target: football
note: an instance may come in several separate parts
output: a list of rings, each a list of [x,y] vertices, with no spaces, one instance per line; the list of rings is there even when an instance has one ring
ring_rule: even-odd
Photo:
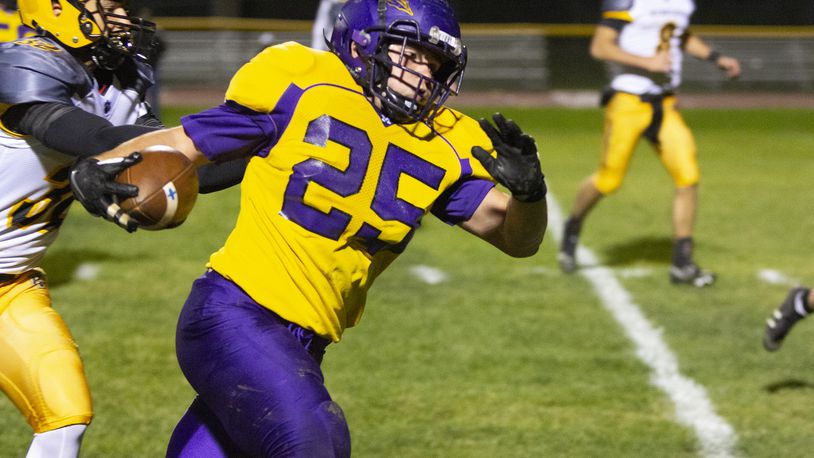
[[[142,161],[124,170],[117,176],[116,181],[137,186],[140,192],[137,196],[122,200],[119,204],[122,209],[139,223],[140,228],[148,230],[157,230],[173,228],[183,223],[194,206],[198,193],[198,177],[196,168],[193,162],[180,152],[167,146],[157,145],[144,149],[141,153],[143,157]]]

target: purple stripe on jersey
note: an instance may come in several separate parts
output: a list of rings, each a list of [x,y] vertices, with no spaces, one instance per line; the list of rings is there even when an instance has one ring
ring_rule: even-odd
[[[193,142],[198,150],[202,152],[210,161],[224,161],[241,157],[246,157],[256,153],[271,141],[275,141],[277,132],[273,121],[269,115],[251,110],[233,102],[228,102],[221,105],[196,114],[182,117],[181,122],[185,132]]]
[[[270,114],[256,111],[230,100],[221,105],[199,113],[182,117],[181,124],[198,149],[211,161],[222,161],[254,155],[265,157],[288,126],[296,106],[304,91],[292,83],[283,94]]]
[[[471,176],[473,172],[473,169],[470,163],[470,159],[461,159],[459,160],[461,167],[461,172],[462,176]]]
[[[469,220],[472,216],[489,191],[496,185],[487,179],[470,178],[458,182],[456,185],[446,191],[437,199],[430,211],[437,217],[448,224],[452,225]]]
[[[271,113],[272,119],[277,127],[278,137],[286,130],[293,116],[295,110],[300,99],[305,91],[294,84],[290,84],[278,101]],[[266,157],[273,144],[267,149],[260,152],[259,156]],[[273,141],[276,143],[277,139]]]

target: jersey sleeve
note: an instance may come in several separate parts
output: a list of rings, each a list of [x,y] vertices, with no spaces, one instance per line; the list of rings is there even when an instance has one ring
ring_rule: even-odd
[[[221,105],[196,114],[186,116],[181,118],[181,125],[196,147],[200,151],[211,161],[220,162],[242,157],[258,154],[277,137],[277,130],[271,117],[268,113],[258,112],[232,101],[228,101]]]
[[[453,186],[448,189],[436,200],[431,209],[432,214],[446,223],[452,225],[464,222],[470,219],[489,191],[495,186],[494,182],[486,179],[473,177],[470,176],[458,181]]]
[[[2,45],[0,52],[0,104],[13,105],[24,103],[49,102],[70,103],[75,92],[82,96],[90,92],[91,82],[84,69],[67,51],[43,38],[29,38]]]
[[[298,44],[287,43],[267,48],[238,70],[232,79],[227,90],[224,104],[197,114],[182,118],[181,124],[198,149],[209,159],[216,162],[266,153],[274,145],[284,129],[291,110],[291,95],[302,91],[292,86],[296,76],[305,73],[314,65],[313,52]]]
[[[633,0],[603,0],[601,8],[601,16],[599,24],[605,26],[615,29],[619,31],[633,20],[629,10],[632,8]]]
[[[434,122],[436,131],[442,134],[453,148],[458,156],[461,166],[461,176],[448,188],[439,197],[432,206],[431,213],[446,223],[452,225],[461,223],[470,219],[490,190],[495,187],[494,180],[479,161],[471,153],[472,147],[478,145],[490,151],[494,148],[491,142],[477,121],[455,110],[446,108],[437,117]]]

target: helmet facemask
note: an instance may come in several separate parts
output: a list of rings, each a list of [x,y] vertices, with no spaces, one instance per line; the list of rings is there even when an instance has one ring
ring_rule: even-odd
[[[345,64],[359,85],[363,87],[367,95],[380,101],[382,113],[395,123],[405,123],[418,121],[430,124],[451,94],[458,95],[467,59],[466,49],[461,42],[459,27],[448,4],[442,0],[349,0],[337,18],[329,47]],[[403,51],[405,47],[410,47],[432,56],[433,63],[431,77],[407,68]],[[406,96],[392,89],[390,84],[395,81],[413,88],[412,95]],[[401,56],[391,58],[391,45],[402,50]]]
[[[155,23],[141,18],[104,11],[96,11],[101,17],[104,25],[100,39],[91,48],[91,56],[95,64],[101,68],[108,70],[114,70],[120,66],[126,57],[131,57],[143,61],[148,61],[152,56],[156,43],[155,39],[156,27]],[[95,13],[89,10],[90,15]],[[97,1],[97,6],[101,3]]]
[[[367,59],[367,87],[371,94],[382,102],[382,110],[393,122],[402,123],[417,121],[431,121],[451,94],[457,95],[461,84],[465,59],[452,55],[422,40],[415,24],[405,24],[396,22],[381,34],[376,52]],[[433,56],[433,60],[439,63],[429,77],[407,67],[406,62],[409,58],[403,54],[409,46]],[[406,96],[392,89],[390,83],[392,79],[396,79],[411,89],[412,96]],[[392,47],[400,51],[398,58],[392,59]],[[416,32],[407,34],[397,28],[406,29],[413,28]],[[406,74],[413,83],[409,83],[403,78]]]

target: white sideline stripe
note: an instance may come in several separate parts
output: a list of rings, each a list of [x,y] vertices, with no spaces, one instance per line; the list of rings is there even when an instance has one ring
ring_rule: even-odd
[[[588,264],[595,267],[581,269],[577,271],[589,281],[601,300],[603,305],[613,316],[634,344],[638,358],[651,368],[651,383],[667,394],[675,406],[678,422],[692,429],[698,438],[700,445],[700,454],[705,457],[735,457],[734,449],[737,441],[733,427],[717,414],[704,388],[696,382],[680,373],[676,358],[662,338],[662,331],[652,325],[633,301],[631,295],[620,283],[611,269],[599,266],[598,260],[592,251],[582,246],[578,247],[578,258],[582,265]],[[558,244],[562,237],[563,213],[555,198],[549,192],[548,203],[549,214],[548,227]]]
[[[438,284],[446,281],[448,277],[446,273],[443,271],[434,267],[423,265],[417,265],[410,267],[409,271],[416,277],[425,283],[432,285]]]

